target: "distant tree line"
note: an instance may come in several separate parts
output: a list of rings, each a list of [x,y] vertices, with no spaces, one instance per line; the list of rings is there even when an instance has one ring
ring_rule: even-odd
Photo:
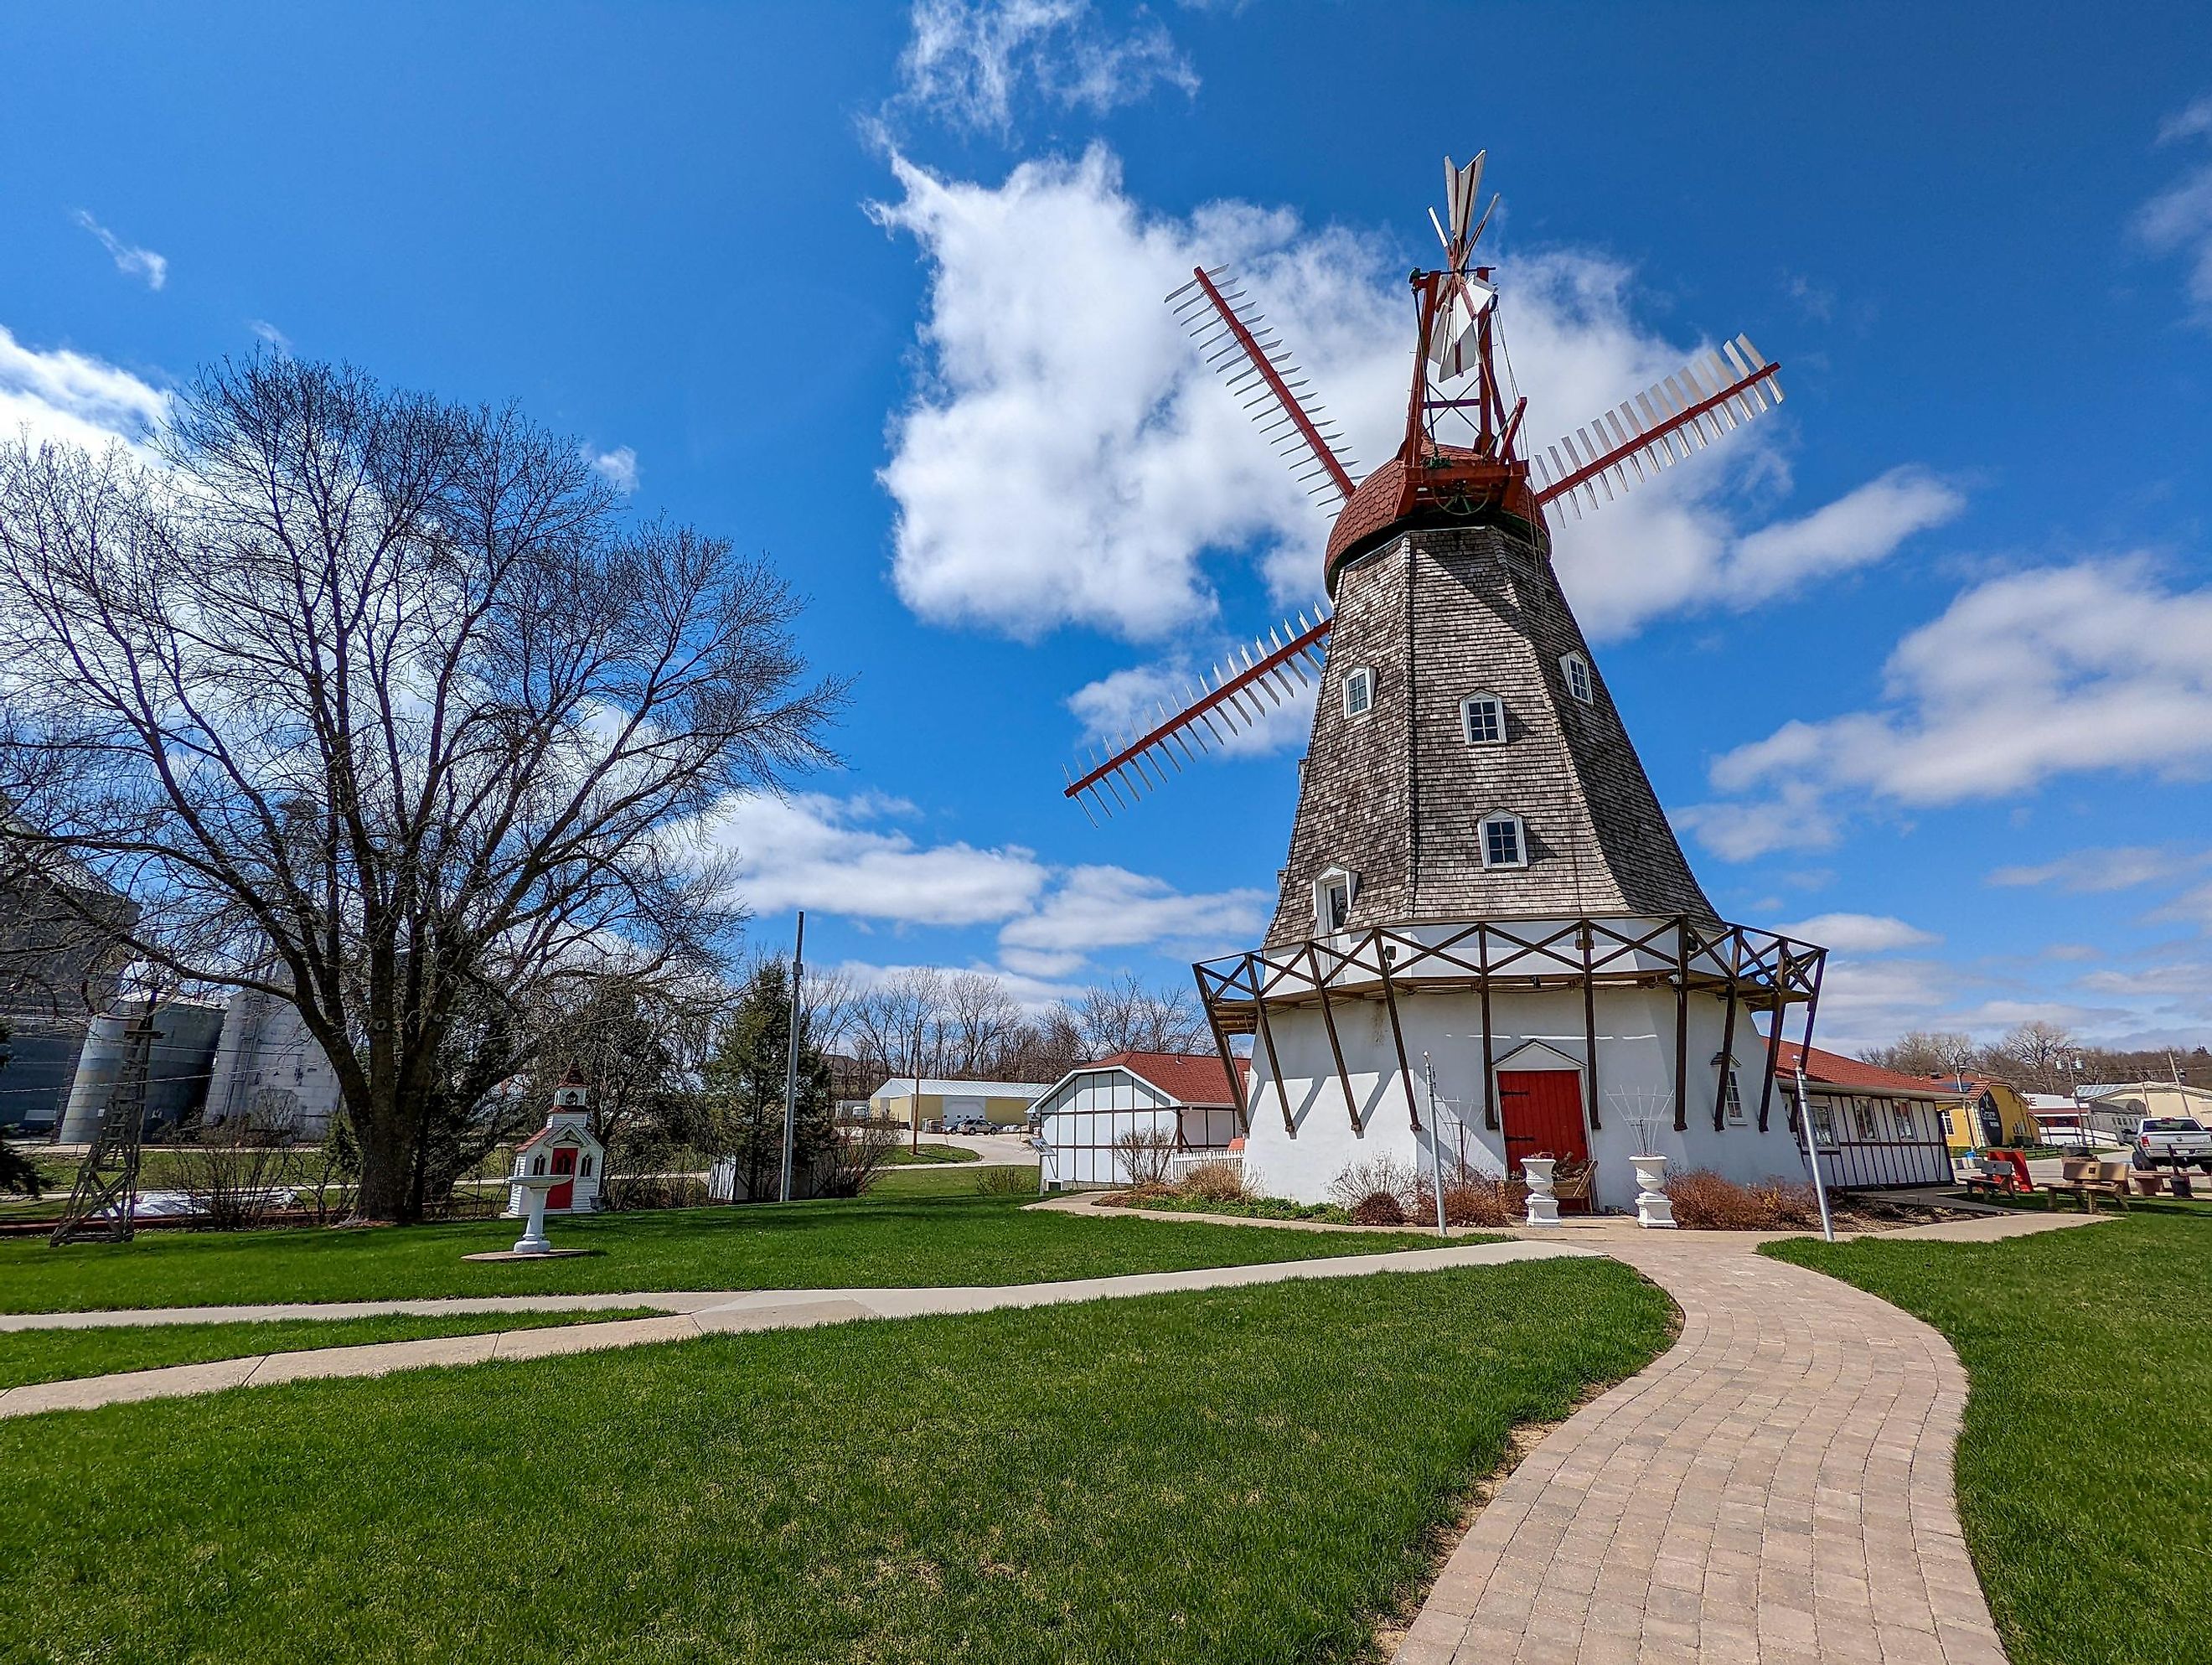
[[[2021,1023],[1994,1042],[1984,1042],[1959,1031],[1911,1030],[1891,1044],[1869,1048],[1859,1054],[1864,1061],[1914,1076],[1981,1076],[2003,1080],[2022,1091],[2066,1095],[2077,1084],[2179,1079],[2185,1085],[2212,1087],[2212,1050],[2201,1044],[2190,1048],[2115,1049],[2078,1042],[2066,1028],[2040,1019]]]

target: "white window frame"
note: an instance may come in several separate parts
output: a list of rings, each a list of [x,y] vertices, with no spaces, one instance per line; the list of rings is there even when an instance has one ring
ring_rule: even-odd
[[[1510,811],[1500,809],[1491,811],[1479,818],[1476,828],[1480,858],[1485,870],[1525,869],[1528,864],[1528,848],[1526,824],[1522,818]],[[1516,859],[1511,860],[1493,860],[1491,848],[1490,829],[1499,823],[1512,825]]]
[[[1359,876],[1339,864],[1331,866],[1316,877],[1313,884],[1314,916],[1317,934],[1333,934],[1349,927],[1349,914],[1359,894]],[[1330,893],[1340,887],[1345,892],[1345,920],[1340,922],[1331,921],[1327,899]]]
[[[1501,696],[1485,691],[1480,691],[1464,698],[1461,703],[1462,737],[1469,745],[1490,745],[1504,744],[1506,739],[1505,708]],[[1477,707],[1488,706],[1494,714],[1496,732],[1492,737],[1477,738],[1474,719]]]
[[[1559,662],[1567,690],[1571,697],[1586,705],[1595,705],[1595,687],[1594,672],[1588,659],[1578,652],[1571,652],[1562,657]]]
[[[1348,719],[1365,716],[1374,709],[1376,678],[1372,667],[1358,666],[1349,670],[1345,675],[1342,684],[1343,714]],[[1354,688],[1360,690],[1361,703],[1354,708]]]

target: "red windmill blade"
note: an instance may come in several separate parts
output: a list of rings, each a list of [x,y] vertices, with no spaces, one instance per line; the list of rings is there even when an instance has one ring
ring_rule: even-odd
[[[1419,321],[1405,438],[1395,458],[1355,487],[1354,471],[1338,456],[1339,438],[1289,354],[1223,268],[1202,269],[1166,299],[1249,408],[1317,497],[1342,507],[1325,572],[1334,593],[1338,539],[1373,495],[1377,526],[1426,511],[1454,516],[1488,504],[1542,523],[1542,509],[1563,498],[1579,517],[1780,404],[1779,363],[1764,360],[1741,333],[1524,459],[1516,450],[1527,401],[1517,398],[1509,411],[1493,368],[1498,308],[1491,268],[1469,264],[1497,199],[1474,218],[1486,152],[1462,169],[1445,159],[1449,226],[1430,213],[1446,255],[1445,269],[1412,276]],[[1326,666],[1322,649],[1333,618],[1324,607],[1313,622],[1285,623],[1192,694],[1175,714],[1156,707],[1159,722],[1066,783],[1063,795],[1109,813],[1159,783],[1199,750],[1264,713],[1261,695],[1279,704]],[[1437,428],[1451,417],[1466,425],[1472,445],[1445,445]],[[1466,392],[1449,397],[1436,384],[1476,377]]]
[[[1352,469],[1336,453],[1341,440],[1319,404],[1309,404],[1304,392],[1309,384],[1258,311],[1231,280],[1226,292],[1217,281],[1227,274],[1224,266],[1211,270],[1194,267],[1192,279],[1164,298],[1232,390],[1246,393],[1244,404],[1280,453],[1291,457],[1299,478],[1326,507],[1349,499],[1354,487]]]

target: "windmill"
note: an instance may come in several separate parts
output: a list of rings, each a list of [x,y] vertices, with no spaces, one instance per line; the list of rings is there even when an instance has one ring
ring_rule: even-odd
[[[1475,218],[1486,151],[1462,168],[1444,159],[1447,216],[1429,214],[1445,256],[1442,268],[1412,274],[1417,342],[1403,441],[1394,456],[1361,481],[1340,434],[1290,352],[1225,267],[1200,268],[1165,301],[1313,497],[1338,517],[1324,570],[1331,601],[1285,620],[1203,676],[1175,713],[1157,705],[1155,726],[1123,734],[1117,747],[1066,782],[1064,796],[1109,816],[1242,729],[1254,726],[1322,673],[1337,574],[1351,547],[1379,526],[1505,513],[1543,532],[1545,510],[1558,503],[1580,517],[1678,464],[1782,401],[1778,363],[1765,360],[1742,333],[1546,445],[1522,451],[1525,397],[1508,402],[1494,367],[1500,341],[1493,268],[1472,263],[1498,197]]]
[[[1198,988],[1226,1067],[1234,1036],[1252,1037],[1251,1073],[1239,1109],[1249,1163],[1285,1195],[1316,1201],[1356,1164],[1382,1158],[1421,1172],[1473,1164],[1493,1174],[1538,1152],[1592,1164],[1579,1192],[1595,1206],[1624,1206],[1634,1193],[1632,1161],[1663,1154],[1740,1179],[1798,1176],[1798,1143],[1770,1122],[1784,1020],[1800,1008],[1808,1044],[1826,951],[1721,919],[1690,869],[1551,565],[1549,513],[1589,513],[1778,404],[1778,368],[1740,334],[1595,418],[1539,447],[1527,441],[1526,402],[1508,386],[1493,269],[1475,258],[1486,223],[1480,155],[1463,168],[1447,160],[1441,265],[1411,275],[1416,331],[1403,436],[1395,453],[1360,478],[1292,356],[1228,270],[1200,267],[1168,302],[1334,518],[1322,559],[1326,604],[1283,623],[1066,786],[1087,811],[1124,806],[1310,684],[1320,682],[1277,909],[1260,948],[1195,965]],[[1425,1126],[1416,1059],[1430,1065],[1482,1152],[1447,1147],[1453,1130]],[[1613,1109],[1665,1103],[1673,1117],[1657,1138]]]

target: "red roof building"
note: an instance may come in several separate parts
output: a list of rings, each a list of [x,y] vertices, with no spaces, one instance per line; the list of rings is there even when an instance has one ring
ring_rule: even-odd
[[[1125,1067],[1180,1104],[1193,1107],[1236,1107],[1240,1101],[1240,1091],[1233,1090],[1218,1054],[1191,1054],[1124,1050],[1081,1066],[1085,1070]],[[1249,1060],[1237,1058],[1238,1088],[1249,1075]]]

